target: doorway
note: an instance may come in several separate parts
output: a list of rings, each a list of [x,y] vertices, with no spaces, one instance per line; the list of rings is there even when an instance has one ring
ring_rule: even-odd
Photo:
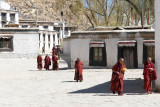
[[[96,45],[94,44],[93,48],[90,44],[90,50],[89,57],[90,55],[89,60],[89,66],[107,66],[106,61],[106,51],[105,44],[104,43],[100,45]]]
[[[137,60],[137,52],[136,47],[129,47],[123,46],[125,47],[118,47],[118,60],[120,58],[124,58],[125,63],[127,68],[131,69],[136,68],[137,68],[138,65]]]

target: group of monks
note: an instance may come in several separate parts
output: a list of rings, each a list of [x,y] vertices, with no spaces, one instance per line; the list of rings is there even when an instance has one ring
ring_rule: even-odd
[[[126,66],[124,62],[124,59],[122,58],[120,58],[119,62],[115,64],[112,68],[112,72],[111,85],[110,89],[114,95],[117,90],[118,94],[119,95],[121,95],[119,96],[123,95],[122,90],[123,92],[123,79],[126,68]],[[157,77],[154,65],[151,60],[152,60],[151,57],[148,57],[147,60],[148,61],[144,63],[144,69],[143,73],[144,79],[144,84],[143,88],[147,91],[147,94],[152,94],[151,90],[152,88],[152,81],[157,79]]]
[[[44,67],[46,70],[50,70],[51,63],[51,59],[47,53],[44,59]],[[54,55],[52,57],[52,66],[53,64],[52,69],[54,70],[58,70],[58,66],[59,62],[57,57],[58,56]],[[43,66],[43,59],[41,55],[39,54],[37,57],[37,68],[40,70],[42,70]]]
[[[112,74],[110,90],[114,95],[117,91],[119,93],[117,94],[121,96],[123,95],[122,90],[123,92],[123,79],[126,69],[127,69],[123,58],[120,58],[118,62],[112,68]],[[152,94],[151,90],[152,88],[152,81],[157,79],[157,77],[154,65],[151,60],[152,60],[151,57],[148,57],[147,60],[148,61],[144,63],[144,69],[143,73],[144,79],[144,84],[143,88],[147,91],[147,94]],[[75,62],[75,73],[74,80],[82,82],[83,80],[83,64],[80,59],[81,58],[77,58],[77,60]],[[54,70],[58,70],[58,63],[59,65],[58,59],[56,55],[57,54],[55,48],[53,48],[52,55],[52,61],[53,65],[52,69]],[[51,64],[51,58],[50,58],[47,53],[44,60],[44,63],[45,61],[44,68],[48,71]],[[37,59],[38,67],[39,70],[42,70],[43,66],[42,62],[43,60],[41,55],[38,55]]]
[[[53,46],[52,53],[52,66],[53,64],[52,69],[54,70],[58,70],[59,68],[58,69],[59,61],[57,55],[56,57],[57,53],[54,47]],[[44,59],[44,67],[46,70],[50,70],[51,63],[51,59],[47,53]],[[43,62],[42,64],[43,60],[43,59],[41,55],[39,54],[37,57],[37,68],[40,70],[42,70],[43,66]]]

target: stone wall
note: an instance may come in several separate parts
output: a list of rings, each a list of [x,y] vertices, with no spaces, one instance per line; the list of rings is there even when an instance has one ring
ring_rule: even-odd
[[[32,32],[16,32],[16,30],[13,34],[13,32],[9,34],[12,35],[13,35],[13,51],[1,51],[0,54],[0,58],[30,58],[37,57],[37,56],[39,49],[39,36],[38,31]],[[4,35],[1,33],[0,33],[0,34]],[[9,32],[4,32],[7,33]]]
[[[160,91],[160,8],[159,3],[160,5],[160,0],[155,0],[155,25],[156,29],[155,34],[155,41],[156,39],[155,46],[155,52],[156,64],[157,78],[156,83],[155,81],[156,85],[156,90],[159,91]]]

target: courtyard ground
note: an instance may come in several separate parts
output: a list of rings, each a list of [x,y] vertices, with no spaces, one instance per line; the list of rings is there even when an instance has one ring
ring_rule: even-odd
[[[139,69],[131,69],[126,71],[124,79],[124,96],[120,96],[114,95],[109,91],[111,75],[111,69],[84,69],[84,81],[78,83],[73,80],[74,76],[74,69],[67,69],[67,65],[64,60],[60,60],[60,71],[37,71],[36,64],[36,59],[0,59],[0,107],[118,107],[160,107],[160,93],[154,93],[148,96],[143,89],[143,76],[142,74],[143,70]]]

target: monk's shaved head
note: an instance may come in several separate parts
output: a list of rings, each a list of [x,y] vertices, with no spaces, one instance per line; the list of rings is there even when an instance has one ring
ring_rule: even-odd
[[[80,58],[77,58],[78,61],[80,61]]]
[[[124,59],[122,58],[119,59],[120,64],[124,64]]]
[[[120,58],[119,61],[124,61],[124,59],[122,58]]]
[[[152,60],[152,58],[150,57],[149,58],[148,56],[147,61],[149,64]]]
[[[153,58],[149,57],[146,59],[151,61],[152,59]]]

